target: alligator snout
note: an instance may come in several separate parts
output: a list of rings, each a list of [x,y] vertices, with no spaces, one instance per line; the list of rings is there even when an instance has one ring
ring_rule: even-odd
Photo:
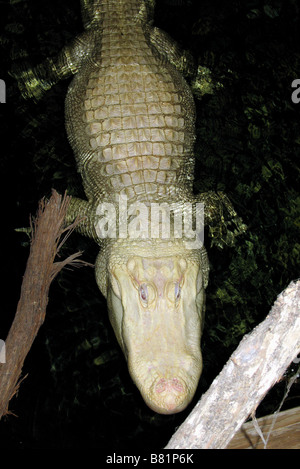
[[[161,414],[174,414],[183,411],[190,403],[195,393],[202,370],[202,364],[201,351],[197,357],[181,356],[182,363],[182,367],[174,366],[170,363],[153,367],[149,366],[149,363],[141,361],[138,362],[129,360],[129,370],[132,378],[139,390],[146,404],[154,411]],[[163,362],[167,359],[162,357]]]
[[[150,406],[153,410],[159,413],[166,414],[171,414],[179,412],[183,410],[189,403],[187,387],[183,380],[175,377],[173,378],[161,378],[153,384],[150,394],[152,399]]]

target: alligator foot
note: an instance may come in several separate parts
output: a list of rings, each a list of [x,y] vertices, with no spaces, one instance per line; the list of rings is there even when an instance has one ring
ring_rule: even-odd
[[[217,191],[219,192],[207,191],[209,192],[202,193],[196,196],[196,202],[204,203],[205,224],[209,229],[209,235],[212,240],[212,245],[215,245],[222,249],[226,246],[233,246],[235,241],[236,236],[243,234],[246,231],[247,227],[239,216],[238,216],[229,199],[223,192]]]

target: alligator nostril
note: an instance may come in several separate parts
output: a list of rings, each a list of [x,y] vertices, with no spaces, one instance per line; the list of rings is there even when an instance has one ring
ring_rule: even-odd
[[[177,394],[183,393],[185,389],[185,386],[176,378],[169,379],[161,378],[157,383],[155,386],[155,391],[156,393],[169,392]]]
[[[153,385],[153,392],[150,406],[157,412],[167,414],[180,412],[184,407],[185,408],[189,401],[188,397],[187,388],[184,382],[177,378],[161,378]]]
[[[173,378],[171,383],[174,390],[178,391],[179,392],[184,392],[184,387],[182,383],[176,378]]]
[[[157,383],[155,387],[155,391],[156,393],[160,393],[164,391],[165,391],[167,385],[167,381],[164,379],[160,379],[158,383]]]

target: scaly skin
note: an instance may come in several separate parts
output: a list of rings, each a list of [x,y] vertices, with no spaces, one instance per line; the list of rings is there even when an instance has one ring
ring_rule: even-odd
[[[69,222],[79,215],[86,217],[79,227],[82,233],[95,239],[102,247],[96,262],[96,279],[100,289],[107,299],[110,319],[119,343],[127,360],[130,373],[148,406],[157,412],[167,414],[181,411],[189,404],[196,390],[202,367],[200,344],[204,309],[204,293],[208,280],[208,260],[204,246],[188,249],[184,239],[171,234],[169,239],[155,238],[148,233],[143,239],[101,237],[97,228],[97,210],[102,203],[116,203],[116,197],[125,196],[130,204],[143,202],[148,209],[153,202],[176,204],[179,209],[187,202],[205,201],[206,205],[205,219],[214,235],[214,224],[223,224],[222,206],[227,207],[233,218],[237,217],[228,200],[220,194],[207,193],[194,197],[192,191],[194,160],[193,156],[195,109],[191,91],[181,74],[193,76],[193,62],[188,53],[181,51],[165,33],[151,26],[151,13],[154,7],[154,0],[82,0],[82,6],[85,31],[60,53],[56,59],[49,60],[23,76],[25,94],[38,97],[60,79],[75,73],[66,97],[66,126],[68,135],[83,182],[87,200],[72,199],[68,215]],[[142,224],[150,221],[150,211],[142,220]],[[139,212],[136,205],[130,216],[136,217]],[[224,243],[232,234],[225,229]],[[116,221],[122,215],[116,205]]]

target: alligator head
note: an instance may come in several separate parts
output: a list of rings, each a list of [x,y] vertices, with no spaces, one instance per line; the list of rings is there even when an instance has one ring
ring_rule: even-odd
[[[207,284],[208,262],[204,248],[196,253],[193,251],[171,255],[149,257],[131,254],[109,261],[106,291],[110,320],[119,343],[127,360],[129,371],[133,380],[139,389],[146,404],[154,411],[164,414],[170,414],[182,411],[190,402],[196,390],[202,369],[202,360],[200,344],[204,311],[205,288]],[[103,292],[103,268],[96,264],[96,277],[100,288]]]

